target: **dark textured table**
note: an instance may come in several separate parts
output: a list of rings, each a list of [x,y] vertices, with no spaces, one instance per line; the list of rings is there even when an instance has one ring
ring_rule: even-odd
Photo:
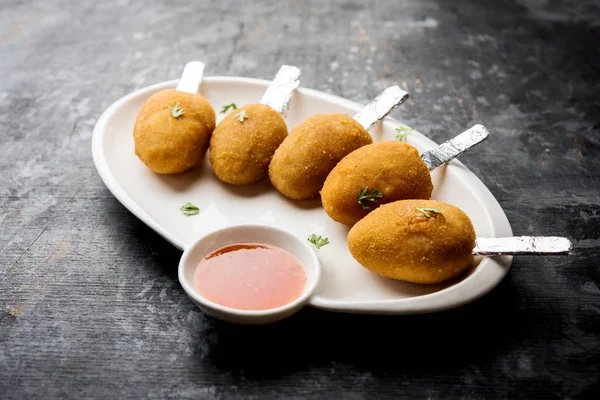
[[[0,21],[0,399],[39,398],[351,398],[591,398],[598,394],[600,371],[600,117],[600,6],[597,1],[531,0],[509,1],[325,1],[198,2],[170,0],[161,2],[25,1],[1,0]],[[421,316],[356,316],[306,309],[287,321],[264,327],[235,327],[206,317],[189,301],[177,282],[177,263],[180,253],[127,211],[106,189],[92,165],[90,135],[99,115],[116,99],[143,86],[178,77],[185,62],[196,59],[207,62],[207,75],[234,75],[271,78],[283,62],[302,67],[304,85],[364,103],[393,82],[410,90],[413,99],[392,114],[439,142],[479,121],[495,136],[461,160],[485,182],[504,208],[516,234],[565,235],[577,246],[570,257],[518,257],[506,279],[485,298],[453,311]]]

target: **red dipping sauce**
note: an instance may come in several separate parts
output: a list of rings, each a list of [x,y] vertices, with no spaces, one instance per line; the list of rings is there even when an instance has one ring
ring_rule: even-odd
[[[306,282],[306,273],[299,260],[293,255],[285,250],[275,246],[256,243],[239,243],[223,247],[212,252],[203,258],[196,268],[194,278],[196,290],[205,298],[220,305],[243,310],[263,310],[280,307],[297,299],[303,292]]]

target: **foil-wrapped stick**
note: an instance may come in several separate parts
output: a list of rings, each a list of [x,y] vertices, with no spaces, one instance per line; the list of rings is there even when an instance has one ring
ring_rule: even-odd
[[[284,116],[286,115],[288,105],[295,89],[298,88],[300,81],[299,81],[301,73],[300,69],[294,66],[286,65],[282,65],[271,84],[267,89],[260,101],[261,104],[267,105]]]
[[[198,93],[201,84],[203,80],[203,76],[205,64],[199,61],[193,61],[187,63],[184,68],[182,75],[178,84],[176,88],[177,91],[190,93],[194,94]]]
[[[568,254],[572,249],[572,244],[569,239],[562,237],[546,237],[523,236],[519,237],[493,238],[480,238],[476,239],[476,245],[473,250],[473,254],[482,255],[540,255],[563,254]]]
[[[422,160],[426,163],[430,170],[432,170],[446,163],[459,156],[474,146],[488,138],[489,134],[488,130],[482,125],[478,124],[467,130],[455,137],[443,143],[436,148],[425,152],[421,156]]]
[[[370,102],[359,112],[353,118],[363,126],[367,131],[375,124],[386,117],[393,110],[404,102],[409,98],[409,94],[398,86],[392,86],[387,88],[374,99]]]

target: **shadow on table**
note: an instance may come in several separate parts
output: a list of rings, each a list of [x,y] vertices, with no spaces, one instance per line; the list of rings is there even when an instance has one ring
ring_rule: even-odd
[[[218,368],[233,373],[241,370],[247,379],[272,378],[319,366],[350,366],[374,374],[434,372],[464,367],[472,363],[480,364],[487,359],[493,359],[500,349],[515,340],[522,340],[522,326],[530,316],[518,315],[515,304],[506,300],[516,297],[509,285],[500,285],[494,292],[473,304],[455,310],[434,314],[414,316],[376,316],[339,314],[308,308],[303,310],[291,318],[272,325],[255,327],[236,326],[213,320],[215,335],[208,358],[202,363],[211,362]]]

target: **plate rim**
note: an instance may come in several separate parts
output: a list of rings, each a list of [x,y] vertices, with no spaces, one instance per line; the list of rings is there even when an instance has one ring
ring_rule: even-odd
[[[314,307],[331,311],[362,314],[424,314],[456,308],[476,300],[493,290],[504,278],[510,269],[512,262],[512,256],[493,257],[488,256],[481,260],[480,265],[468,277],[453,285],[433,293],[407,298],[353,302],[338,300],[327,300],[316,294],[310,298],[309,304]],[[147,86],[133,91],[113,102],[100,116],[93,129],[91,142],[93,163],[103,182],[113,196],[135,216],[166,240],[180,250],[184,250],[183,243],[173,236],[133,201],[119,184],[111,172],[104,151],[104,140],[106,136],[108,122],[118,109],[132,99],[149,92],[176,87],[179,78]],[[505,213],[498,201],[484,183],[460,161],[455,158],[450,164],[461,167],[463,173],[473,183],[468,185],[482,196],[487,208],[492,208],[488,214],[488,220],[494,232],[498,230],[506,232],[506,236],[513,236],[512,229]],[[299,87],[297,92],[351,108],[359,109],[364,106],[357,102],[335,95],[309,88]],[[211,76],[203,78],[205,82],[239,83],[265,86],[272,82],[264,79],[232,76]],[[438,145],[435,142],[415,129],[427,146],[432,148]],[[387,120],[397,124],[409,126],[393,117],[386,117]],[[495,264],[497,272],[493,273],[492,266],[487,267],[487,264]],[[460,295],[467,291],[470,295]]]

